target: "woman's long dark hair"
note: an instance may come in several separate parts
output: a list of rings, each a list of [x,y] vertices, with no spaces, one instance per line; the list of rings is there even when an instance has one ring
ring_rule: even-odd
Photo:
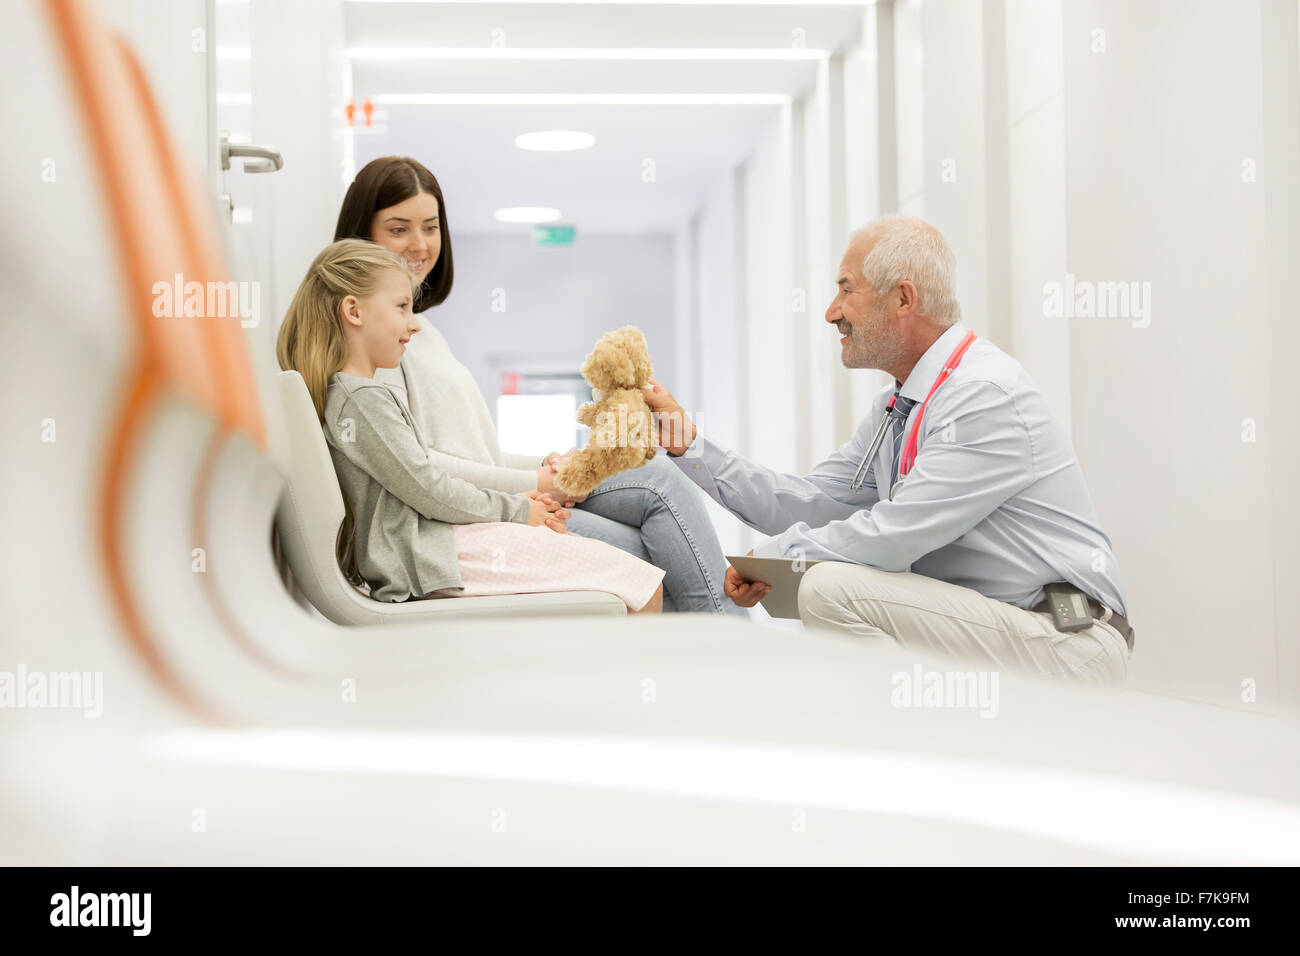
[[[391,156],[375,159],[361,169],[348,189],[341,208],[334,237],[335,241],[348,238],[371,240],[373,217],[378,211],[398,204],[420,193],[432,194],[436,199],[438,207],[441,250],[437,261],[419,288],[413,304],[413,311],[418,313],[443,302],[452,289],[454,274],[452,248],[443,194],[435,177],[426,167],[411,158]]]

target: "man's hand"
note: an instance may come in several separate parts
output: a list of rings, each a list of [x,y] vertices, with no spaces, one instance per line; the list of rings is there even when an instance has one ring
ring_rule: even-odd
[[[667,389],[652,378],[649,385],[644,387],[643,392],[647,404],[655,415],[659,434],[659,444],[672,456],[681,456],[695,439],[696,429],[684,410]]]
[[[724,594],[730,598],[739,606],[748,608],[753,606],[769,593],[771,589],[770,585],[760,582],[746,582],[734,567],[729,566],[726,570],[724,581]],[[747,556],[753,556],[752,549]]]

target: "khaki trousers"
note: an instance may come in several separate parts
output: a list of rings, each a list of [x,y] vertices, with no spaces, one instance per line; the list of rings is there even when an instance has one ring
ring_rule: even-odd
[[[910,572],[887,572],[860,565],[822,561],[805,571],[798,593],[799,614],[806,627],[829,628],[868,638],[892,638],[903,647],[995,665],[999,668],[1091,683],[1122,684],[1126,678],[1130,651],[1119,631],[1101,619],[1085,630],[1068,633],[1055,630],[1051,612],[1034,612],[986,597],[973,590]]]

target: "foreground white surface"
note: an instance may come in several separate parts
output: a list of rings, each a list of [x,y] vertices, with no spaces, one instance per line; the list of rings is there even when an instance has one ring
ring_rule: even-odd
[[[339,677],[308,677],[278,698],[254,701],[238,727],[200,727],[177,711],[165,725],[110,697],[100,721],[56,711],[12,712],[0,759],[10,771],[3,798],[3,862],[96,864],[287,863],[1112,863],[1293,864],[1300,861],[1300,777],[1296,722],[1121,691],[1094,690],[998,675],[996,709],[899,706],[898,687],[916,676],[915,661],[894,648],[691,616],[652,620],[477,623],[436,635],[410,633],[387,667],[375,667],[384,651],[358,639],[352,662],[336,661]],[[343,675],[370,672],[355,681],[356,702],[341,700]],[[926,659],[924,673],[964,666]]]

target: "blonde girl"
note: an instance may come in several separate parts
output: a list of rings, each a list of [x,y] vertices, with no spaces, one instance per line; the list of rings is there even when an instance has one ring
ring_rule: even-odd
[[[302,374],[321,421],[345,502],[340,561],[350,581],[368,584],[372,599],[389,602],[423,598],[570,590],[599,590],[617,594],[633,613],[661,610],[663,571],[606,543],[566,533],[567,511],[540,490],[517,495],[479,488],[436,467],[411,416],[387,385],[375,380],[376,369],[398,367],[409,341],[422,327],[411,306],[418,283],[401,256],[366,240],[346,239],[333,243],[316,257],[295,295],[278,335],[277,354],[280,366]]]

